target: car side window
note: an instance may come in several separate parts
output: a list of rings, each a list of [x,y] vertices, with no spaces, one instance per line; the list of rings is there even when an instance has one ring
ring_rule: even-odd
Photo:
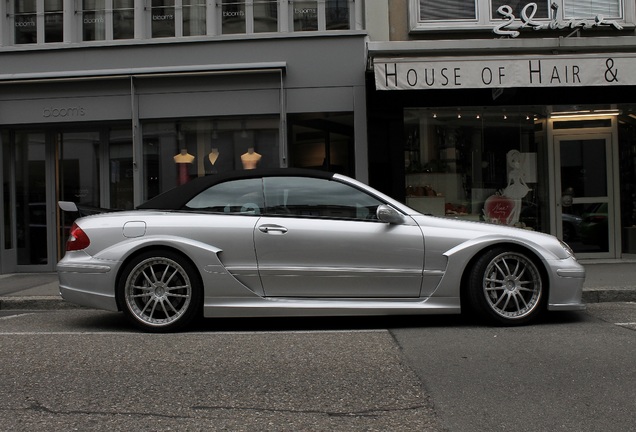
[[[263,188],[261,179],[242,179],[217,184],[203,191],[196,196],[185,205],[185,209],[209,212],[231,214],[259,215],[263,214],[264,208]]]
[[[266,207],[266,214],[273,215],[344,219],[365,220],[377,220],[376,212],[377,208],[382,202],[367,193],[343,183],[331,180],[300,177],[272,177],[264,179],[264,183]]]

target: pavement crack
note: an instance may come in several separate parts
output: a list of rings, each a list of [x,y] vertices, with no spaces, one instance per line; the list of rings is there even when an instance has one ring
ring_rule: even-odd
[[[228,411],[261,412],[287,414],[298,414],[321,415],[331,417],[340,417],[377,418],[391,413],[412,411],[421,409],[428,410],[427,406],[420,404],[415,404],[410,406],[390,408],[389,407],[381,408],[383,407],[354,411],[339,411],[304,409],[285,409],[269,408],[254,406],[247,406],[243,407],[220,405],[198,405],[190,407],[193,411]],[[186,419],[196,418],[194,415],[170,414],[151,412],[121,411],[95,410],[73,410],[53,409],[37,401],[32,401],[28,407],[11,410],[9,411],[29,411],[43,413],[53,415],[97,415],[110,416],[115,415],[153,418]]]
[[[117,415],[130,417],[149,418],[189,419],[194,418],[193,416],[185,415],[165,414],[153,412],[120,411],[94,410],[60,410],[52,409],[36,401],[31,403],[29,407],[18,409],[8,410],[11,411],[31,411],[54,415],[61,415],[65,416],[74,415],[89,415],[110,416]]]
[[[378,408],[356,411],[343,411],[341,412],[325,410],[318,410],[286,409],[282,409],[258,407],[243,407],[214,405],[210,406],[201,405],[192,407],[192,409],[197,410],[213,411],[218,410],[246,411],[295,414],[302,414],[325,415],[331,417],[379,417],[388,413],[401,412],[423,409],[428,409],[425,405],[418,404],[404,407],[390,408]]]

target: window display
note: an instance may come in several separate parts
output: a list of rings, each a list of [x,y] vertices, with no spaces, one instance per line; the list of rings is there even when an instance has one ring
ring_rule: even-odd
[[[405,113],[406,140],[405,157],[406,185],[406,201],[408,205],[425,214],[476,220],[540,230],[545,230],[548,216],[540,211],[547,196],[547,185],[539,183],[539,170],[547,168],[546,150],[543,146],[544,138],[544,121],[538,110],[519,112],[507,110],[407,109]]]
[[[149,199],[164,191],[186,183],[196,177],[247,169],[280,167],[279,142],[279,118],[275,116],[262,116],[264,117],[213,118],[152,122],[143,123],[144,149],[144,191],[143,200]]]

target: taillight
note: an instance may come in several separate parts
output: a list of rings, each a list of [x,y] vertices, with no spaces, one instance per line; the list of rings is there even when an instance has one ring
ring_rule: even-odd
[[[90,245],[90,240],[84,231],[77,225],[74,222],[70,230],[70,235],[67,241],[66,246],[66,251],[73,251],[82,250],[86,248]]]

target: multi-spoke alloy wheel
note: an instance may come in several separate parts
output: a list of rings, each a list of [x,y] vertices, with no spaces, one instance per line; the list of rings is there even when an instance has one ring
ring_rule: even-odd
[[[499,323],[508,325],[524,324],[533,319],[543,310],[544,292],[541,275],[537,267],[532,260],[522,253],[518,252],[506,251],[502,249],[494,249],[483,255],[476,263],[472,271],[470,281],[470,296],[471,302],[474,307]]]
[[[165,331],[172,331],[181,328],[190,322],[198,311],[201,294],[200,285],[190,264],[178,255],[168,252],[148,253],[139,256],[129,264],[124,271],[118,291],[124,311],[134,324],[146,330],[158,332]]]

